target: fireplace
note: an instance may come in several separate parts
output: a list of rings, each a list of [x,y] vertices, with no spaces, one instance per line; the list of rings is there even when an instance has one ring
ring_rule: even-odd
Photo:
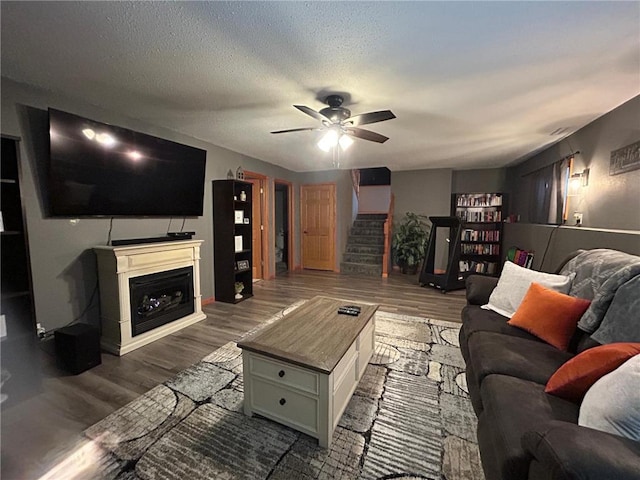
[[[132,336],[138,335],[193,313],[193,277],[192,266],[183,268],[131,278],[129,281]]]
[[[206,318],[201,308],[201,297],[199,279],[200,239],[168,242],[118,246],[100,246],[94,248],[98,262],[100,301],[102,330],[101,345],[104,350],[122,355]]]

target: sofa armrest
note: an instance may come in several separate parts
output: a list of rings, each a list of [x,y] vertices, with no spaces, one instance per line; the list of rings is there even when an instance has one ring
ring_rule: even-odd
[[[550,421],[536,429],[525,433],[521,439],[522,448],[533,457],[533,461],[541,464],[545,473],[542,478],[557,480],[572,480],[588,478],[609,478],[619,480],[637,480],[640,469],[640,442],[567,422],[559,421]]]
[[[496,286],[499,278],[480,275],[474,275],[472,274],[466,278],[465,282],[467,303],[471,305],[483,305],[488,303],[490,295]]]

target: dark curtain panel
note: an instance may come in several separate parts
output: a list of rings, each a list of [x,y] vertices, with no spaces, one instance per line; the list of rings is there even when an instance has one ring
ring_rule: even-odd
[[[532,223],[551,224],[561,224],[563,220],[564,200],[566,197],[566,174],[569,163],[569,159],[565,159],[535,171],[529,174],[531,182],[531,189],[529,197],[529,221]]]

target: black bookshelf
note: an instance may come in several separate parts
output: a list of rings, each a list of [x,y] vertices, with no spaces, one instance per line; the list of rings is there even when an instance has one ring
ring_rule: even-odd
[[[253,296],[252,269],[252,183],[237,180],[213,180],[213,230],[215,300],[228,303],[237,303]],[[241,282],[244,286],[241,298],[236,298],[235,286],[236,282]]]
[[[506,203],[506,195],[502,193],[457,193],[452,195],[451,215],[460,218],[462,225],[460,233],[460,249],[459,272],[464,275],[473,274],[481,274],[495,276],[500,275],[501,267],[503,232],[503,212],[507,212]]]

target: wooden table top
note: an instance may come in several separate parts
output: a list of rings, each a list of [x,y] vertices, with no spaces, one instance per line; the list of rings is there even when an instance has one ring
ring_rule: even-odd
[[[365,304],[347,300],[317,296],[302,305],[289,314],[249,336],[237,344],[241,348],[328,374],[332,371],[378,309],[378,304]],[[338,308],[347,305],[359,305],[362,312],[357,316],[341,315],[337,313]]]

